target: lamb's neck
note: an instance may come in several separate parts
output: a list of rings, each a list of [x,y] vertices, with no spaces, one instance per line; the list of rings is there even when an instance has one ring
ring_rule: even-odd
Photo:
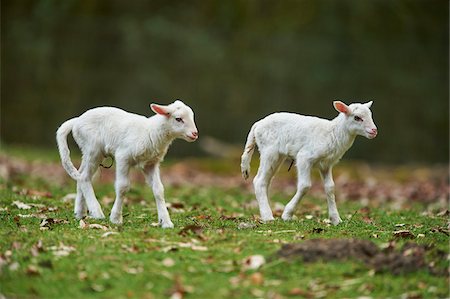
[[[332,133],[334,138],[334,142],[341,156],[351,147],[357,135],[350,133],[346,125],[345,114],[340,113],[336,118],[332,120]]]
[[[152,145],[155,149],[162,150],[167,150],[167,149],[173,141],[175,137],[171,132],[167,123],[164,116],[159,115],[155,115],[149,118],[148,117],[149,124],[148,129],[149,127],[149,133],[150,141]]]

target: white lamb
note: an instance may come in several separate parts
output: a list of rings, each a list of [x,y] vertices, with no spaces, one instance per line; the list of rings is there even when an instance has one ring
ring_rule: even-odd
[[[250,173],[250,162],[256,144],[260,152],[260,165],[253,183],[262,221],[269,221],[274,220],[268,201],[268,191],[272,178],[286,158],[295,160],[298,176],[297,192],[286,206],[282,216],[282,220],[290,220],[297,204],[308,190],[311,185],[310,173],[313,166],[318,166],[323,182],[327,198],[329,218],[335,226],[342,221],[336,207],[334,191],[334,182],[332,176],[332,168],[352,145],[357,135],[364,136],[369,139],[375,138],[377,134],[377,129],[373,121],[371,110],[372,101],[364,104],[355,103],[348,106],[340,101],[336,101],[332,103],[340,114],[332,120],[327,120],[315,117],[289,113],[274,113],[255,123],[250,130],[241,160],[241,168],[243,176],[246,180]]]
[[[179,100],[167,106],[151,104],[151,109],[157,114],[149,118],[111,107],[102,107],[89,110],[80,116],[71,119],[63,123],[57,131],[57,142],[63,167],[72,178],[77,181],[77,193],[74,211],[77,218],[85,217],[88,209],[91,217],[96,218],[105,218],[102,210],[95,196],[91,181],[103,158],[109,156],[113,156],[116,162],[116,179],[115,184],[116,198],[110,216],[111,223],[119,224],[123,223],[122,210],[124,193],[129,189],[129,180],[128,175],[131,166],[139,166],[145,174],[147,183],[152,187],[156,203],[159,223],[164,228],[174,228],[164,200],[164,188],[161,181],[159,166],[173,140],[179,138],[192,142],[198,138],[198,132],[194,120],[194,114],[192,109]],[[70,158],[70,153],[67,142],[67,135],[71,132],[82,153],[82,160],[79,170],[75,168]]]

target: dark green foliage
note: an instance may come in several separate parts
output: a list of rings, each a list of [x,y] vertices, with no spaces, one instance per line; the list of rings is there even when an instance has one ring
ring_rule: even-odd
[[[369,142],[360,142],[349,151],[349,157],[389,162],[442,162],[448,160],[448,1],[439,0],[363,1],[356,0],[268,1],[114,1],[95,0],[83,1],[20,1],[6,0],[1,2],[2,44],[2,116],[1,141],[11,143],[28,143],[52,146],[57,125],[93,106],[111,105],[149,116],[148,104],[153,101],[166,103],[176,98],[185,99],[195,110],[201,136],[211,135],[231,143],[243,143],[251,123],[274,111],[292,111],[331,118],[336,114],[330,102],[337,99],[349,102],[374,100],[374,117],[380,132],[376,140]],[[178,155],[201,154],[197,146],[180,143],[170,151]]]

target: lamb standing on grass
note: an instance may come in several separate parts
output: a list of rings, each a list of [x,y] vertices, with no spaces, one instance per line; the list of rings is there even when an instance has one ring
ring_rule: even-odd
[[[296,161],[298,177],[297,191],[292,199],[286,206],[282,216],[283,220],[290,220],[297,204],[308,190],[311,185],[310,173],[313,166],[318,166],[323,181],[327,199],[329,216],[333,224],[337,225],[342,221],[336,207],[334,191],[334,182],[332,176],[332,168],[352,145],[356,136],[360,135],[372,140],[377,134],[377,129],[372,119],[371,107],[372,101],[365,104],[354,103],[348,106],[340,101],[336,101],[332,103],[340,114],[331,121],[320,118],[289,113],[274,113],[255,123],[250,130],[241,160],[241,168],[244,179],[249,178],[251,157],[257,144],[260,154],[260,165],[253,183],[262,221],[269,221],[274,220],[268,201],[268,191],[272,178],[286,158],[290,158]]]
[[[111,223],[119,224],[123,222],[122,213],[123,197],[130,184],[128,176],[131,165],[141,167],[145,175],[147,183],[152,187],[156,203],[159,223],[164,228],[174,228],[164,200],[164,189],[160,177],[159,165],[173,140],[179,138],[192,142],[198,138],[198,132],[194,120],[194,114],[191,108],[178,100],[167,106],[151,104],[151,109],[157,114],[148,118],[111,107],[102,107],[89,110],[80,116],[71,119],[63,123],[57,131],[57,142],[63,167],[72,178],[77,181],[77,194],[75,202],[75,217],[80,218],[86,216],[87,210],[93,218],[105,218],[102,210],[95,196],[91,181],[103,158],[109,156],[114,156],[116,163],[116,179],[115,183],[116,197],[110,216]],[[70,158],[70,153],[67,142],[67,135],[71,132],[82,153],[82,160],[79,170],[75,168]]]

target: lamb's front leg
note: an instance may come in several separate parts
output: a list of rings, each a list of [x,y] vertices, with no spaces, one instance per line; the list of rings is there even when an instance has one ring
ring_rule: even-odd
[[[170,218],[166,205],[164,197],[164,187],[161,181],[160,177],[159,162],[158,164],[147,166],[145,169],[147,182],[152,188],[154,195],[156,203],[158,216],[158,221],[162,228],[173,228],[174,226]]]
[[[332,168],[330,167],[326,169],[321,169],[320,172],[324,184],[324,188],[326,193],[328,207],[328,211],[330,219],[333,225],[337,225],[342,221],[338,212],[335,200],[334,187],[335,185],[332,176]]]
[[[110,216],[110,221],[115,224],[123,224],[123,218],[122,211],[123,207],[124,195],[128,190],[130,184],[128,174],[129,176],[129,171],[130,167],[127,160],[118,158],[116,156],[116,178],[115,185],[116,197]]]

